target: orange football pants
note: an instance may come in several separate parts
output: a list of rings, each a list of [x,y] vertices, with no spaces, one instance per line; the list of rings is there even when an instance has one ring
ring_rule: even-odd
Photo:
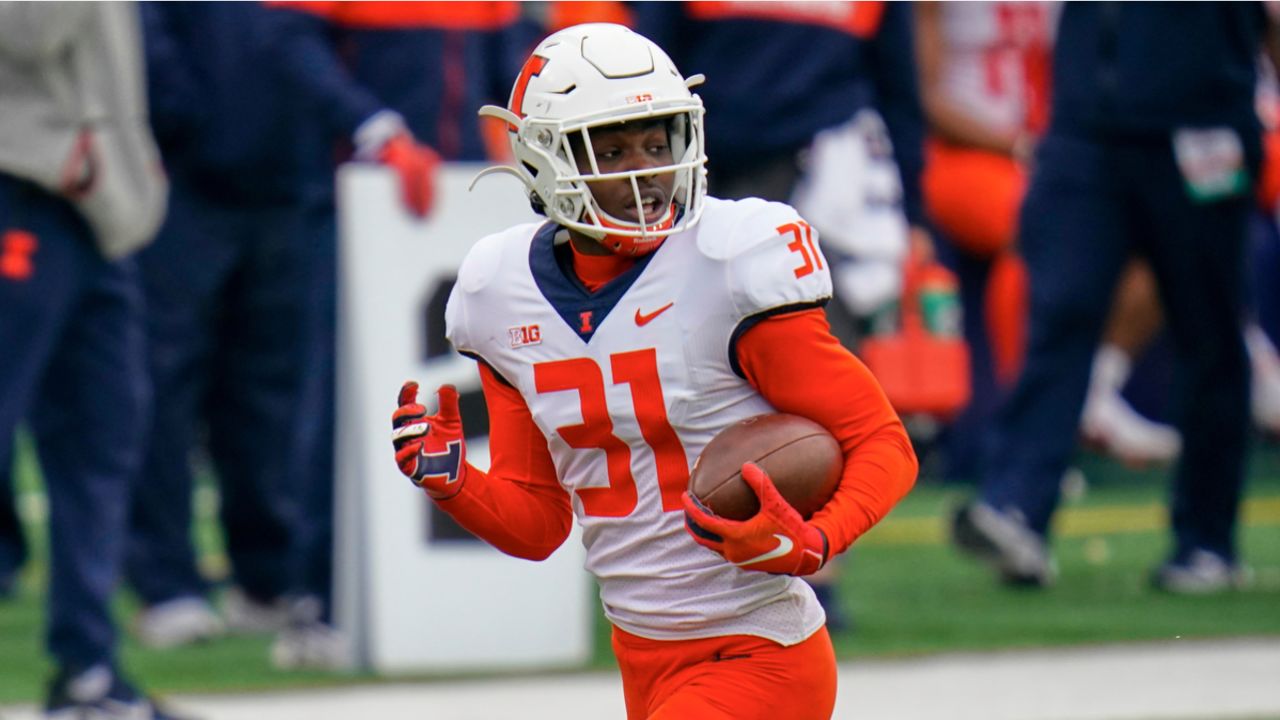
[[[970,255],[993,260],[984,297],[984,312],[997,380],[1003,385],[1013,382],[1020,370],[1025,352],[1029,298],[1028,277],[1022,259],[1014,250],[1019,210],[1026,188],[1025,171],[1011,159],[992,152],[953,145],[931,138],[926,145],[926,166],[921,182],[927,210],[941,231],[960,249]]]
[[[825,626],[801,643],[788,647],[760,637],[740,635],[682,641],[658,641],[639,637],[614,627],[612,643],[622,676],[628,720],[831,720],[836,696],[837,674],[833,647]]]
[[[1018,213],[1026,187],[1025,172],[1013,160],[992,152],[956,146],[932,138],[926,145],[926,163],[921,182],[927,212],[942,231],[962,250],[979,257],[990,257],[1010,247],[1015,239]]]
[[[1264,158],[1260,177],[1256,189],[1259,202],[1263,210],[1269,213],[1273,212],[1280,200],[1280,130],[1273,129],[1267,131],[1264,135]]]

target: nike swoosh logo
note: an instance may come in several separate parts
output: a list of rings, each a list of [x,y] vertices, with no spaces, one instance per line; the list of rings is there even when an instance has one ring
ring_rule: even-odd
[[[670,302],[650,314],[643,314],[638,307],[634,318],[637,326],[644,326],[653,320],[668,309],[673,306],[674,302]]]
[[[788,555],[794,549],[794,543],[789,537],[776,533],[772,536],[778,540],[778,544],[775,548],[756,557],[735,563],[740,567],[781,557]]]

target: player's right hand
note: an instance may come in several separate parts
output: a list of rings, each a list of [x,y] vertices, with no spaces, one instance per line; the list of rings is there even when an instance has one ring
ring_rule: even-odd
[[[746,570],[801,576],[817,572],[827,562],[828,542],[820,529],[805,520],[782,496],[764,470],[755,463],[747,462],[741,468],[742,479],[756,495],[761,506],[756,515],[744,522],[717,516],[687,491],[682,495],[687,531],[695,542],[716,552],[730,562]]]
[[[404,383],[399,393],[398,406],[392,417],[393,430],[392,437],[397,465],[402,473],[435,500],[444,500],[457,495],[463,487],[466,475],[465,446],[456,388],[451,385],[441,386],[437,392],[440,407],[435,415],[428,415],[424,406],[417,402],[418,383],[411,381]]]

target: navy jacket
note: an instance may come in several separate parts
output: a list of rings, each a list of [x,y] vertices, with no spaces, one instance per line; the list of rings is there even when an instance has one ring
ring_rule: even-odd
[[[192,183],[211,196],[234,202],[269,203],[290,200],[298,191],[300,174],[293,135],[301,110],[295,96],[283,91],[271,70],[274,61],[263,44],[263,20],[268,11],[256,2],[163,3],[140,2],[143,17],[151,120],[165,166],[176,181]]]
[[[1176,127],[1226,125],[1243,129],[1257,126],[1255,107],[1256,64],[1267,25],[1261,2],[1169,2],[1067,2],[1060,21],[1054,59],[1052,131],[1067,133],[1164,133]]]
[[[308,100],[311,116],[324,134],[317,149],[331,171],[335,148],[349,141],[358,125],[380,109],[391,109],[401,114],[415,137],[435,149],[446,160],[485,160],[486,150],[476,112],[483,103],[505,105],[516,74],[543,31],[523,16],[517,3],[400,3],[378,2],[348,3],[275,3],[269,25],[269,45],[278,53],[283,83]]]

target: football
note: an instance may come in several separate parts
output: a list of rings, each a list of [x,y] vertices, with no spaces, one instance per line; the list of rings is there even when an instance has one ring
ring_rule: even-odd
[[[770,476],[781,495],[807,519],[828,502],[838,484],[843,467],[843,455],[837,441],[826,429],[809,419],[794,415],[778,413],[755,416],[729,426],[714,437],[695,462],[690,475],[688,492],[716,515],[735,520],[746,520],[759,511],[759,501],[741,476],[741,465],[746,462],[755,462]]]

